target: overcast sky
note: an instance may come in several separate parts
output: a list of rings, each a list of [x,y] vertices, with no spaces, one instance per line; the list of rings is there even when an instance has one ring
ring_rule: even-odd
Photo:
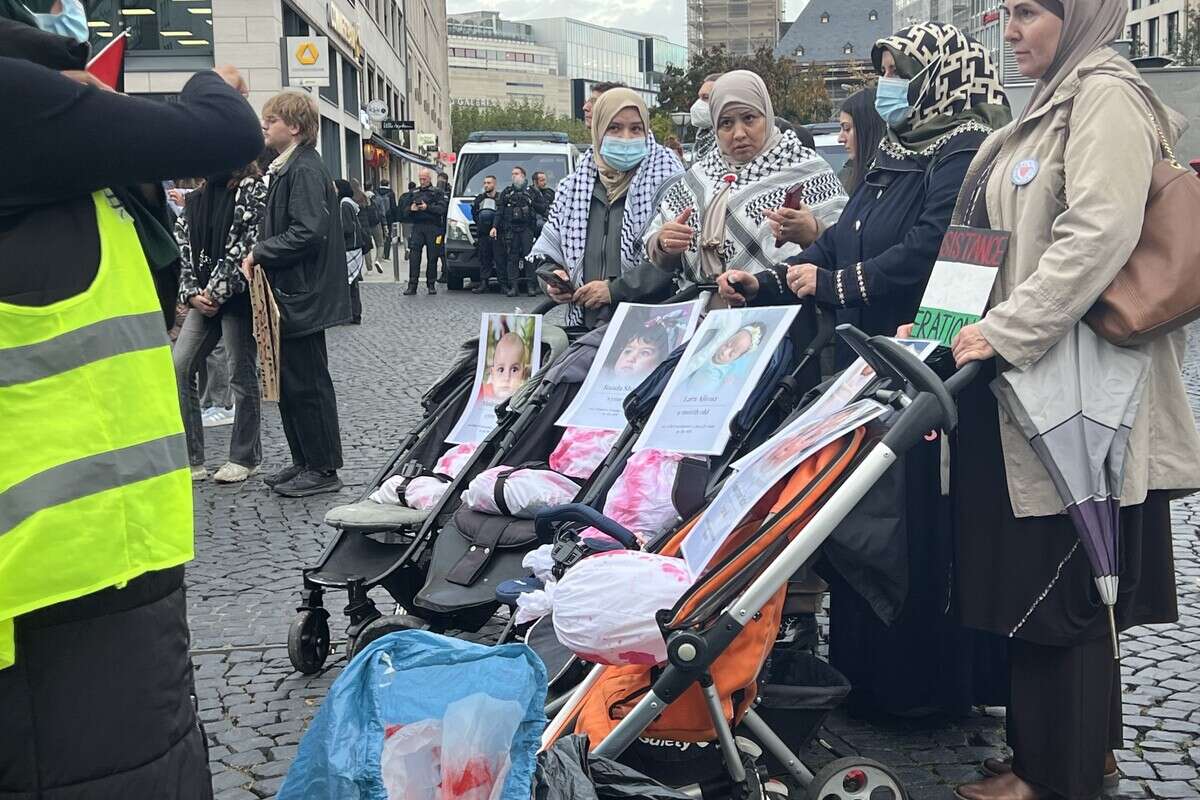
[[[679,44],[686,44],[686,0],[579,0],[566,6],[561,1],[549,0],[447,0],[449,14],[481,10],[498,10],[503,18],[515,21],[525,19],[560,16],[570,16],[601,25],[660,34]],[[784,0],[785,19],[792,19],[807,4],[808,0]]]

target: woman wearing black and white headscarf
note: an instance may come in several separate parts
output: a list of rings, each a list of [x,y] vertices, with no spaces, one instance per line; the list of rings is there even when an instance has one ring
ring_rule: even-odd
[[[662,269],[680,272],[687,280],[710,282],[727,270],[755,271],[768,268],[801,250],[801,246],[791,242],[778,243],[771,224],[790,189],[798,190],[803,206],[810,212],[808,243],[837,221],[848,198],[829,164],[812,149],[803,145],[794,131],[777,130],[773,106],[765,84],[758,75],[745,69],[722,74],[713,87],[710,103],[718,145],[685,173],[662,189],[658,216],[645,233],[647,255]]]
[[[836,308],[838,321],[850,323],[871,335],[894,334],[899,324],[912,321],[936,258],[968,166],[987,134],[1012,118],[988,51],[952,26],[929,23],[911,27],[878,41],[872,57],[881,76],[874,105],[889,129],[838,223],[812,245],[783,265],[751,275],[737,271],[722,278],[722,294],[734,304],[745,302],[727,283],[738,280],[754,306],[800,302],[815,295],[819,303]],[[889,497],[884,514],[899,516],[893,527],[907,561],[908,595],[896,621],[884,626],[868,602],[840,577],[833,581],[831,617],[831,660],[854,686],[847,707],[854,714],[963,712],[973,704],[1003,704],[1005,676],[1003,645],[963,630],[945,612],[952,553],[947,501],[941,496],[940,440],[909,450],[891,492],[881,487],[874,498]],[[835,363],[846,367],[855,355],[840,342]],[[990,673],[973,674],[972,662],[995,665]]]

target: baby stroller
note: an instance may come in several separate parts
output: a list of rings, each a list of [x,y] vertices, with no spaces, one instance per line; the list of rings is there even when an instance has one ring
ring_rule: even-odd
[[[684,791],[695,796],[764,797],[764,777],[784,777],[814,800],[850,798],[901,800],[907,796],[897,775],[885,765],[862,757],[839,758],[814,775],[798,757],[821,722],[808,712],[792,720],[788,709],[771,702],[780,695],[770,684],[780,671],[769,664],[789,577],[813,555],[897,459],[932,429],[954,430],[958,419],[952,395],[971,380],[975,370],[968,367],[943,383],[931,369],[886,336],[870,339],[843,325],[842,337],[874,367],[879,377],[869,395],[893,410],[884,433],[870,433],[862,426],[825,447],[783,479],[745,516],[704,573],[671,610],[660,612],[657,621],[666,644],[667,662],[656,666],[596,666],[565,700],[542,741],[546,747],[568,732],[587,734],[597,755],[613,759],[638,750],[646,737],[682,742],[716,742],[724,760],[721,780],[693,772]],[[754,742],[766,757],[762,765],[738,748],[735,733]],[[692,524],[667,539],[660,552],[674,555]],[[636,766],[650,776],[680,786],[644,758]],[[558,517],[572,518],[570,509],[544,511],[538,523],[552,526]],[[619,537],[622,532],[600,519],[604,531]]]
[[[502,604],[511,607],[517,598],[508,582],[524,578],[528,573],[522,562],[524,555],[543,543],[533,520],[507,515],[487,515],[461,506],[433,542],[427,579],[409,610],[438,628],[474,632],[493,619]],[[754,394],[732,425],[733,436],[723,455],[710,460],[692,459],[681,464],[676,480],[675,504],[685,517],[702,503],[709,484],[724,472],[732,460],[756,446],[773,430],[803,393],[796,381],[832,333],[831,322],[819,335],[810,333],[817,317],[814,309],[799,324],[810,338],[804,353],[798,353],[791,339],[785,339],[774,355]],[[650,413],[684,350],[679,348],[626,401],[626,414],[629,422],[602,463],[580,489],[575,502],[598,510],[633,452],[634,446]],[[512,613],[498,639],[505,642],[514,629]],[[409,621],[392,620],[397,628],[405,626]],[[504,463],[515,465],[517,459],[505,458]]]
[[[304,569],[301,602],[289,629],[288,650],[292,665],[304,675],[321,670],[330,653],[329,612],[324,606],[324,593],[329,589],[346,590],[349,598],[344,612],[349,618],[348,636],[351,652],[363,628],[381,616],[368,592],[379,585],[399,603],[407,606],[423,581],[423,573],[414,566],[419,532],[435,524],[440,507],[425,510],[374,502],[368,498],[390,477],[400,475],[410,478],[434,474],[435,464],[449,447],[444,441],[468,403],[476,369],[477,338],[463,343],[458,360],[422,397],[423,416],[376,475],[358,502],[330,509],[324,521],[338,531],[316,564]],[[455,502],[463,484],[509,450],[518,439],[536,440],[523,434],[535,424],[548,399],[556,394],[543,384],[544,377],[567,353],[571,340],[580,338],[585,332],[544,324],[542,330],[542,371],[498,410],[498,426],[478,448],[442,497],[448,503]],[[544,313],[553,306],[547,303],[533,313]]]

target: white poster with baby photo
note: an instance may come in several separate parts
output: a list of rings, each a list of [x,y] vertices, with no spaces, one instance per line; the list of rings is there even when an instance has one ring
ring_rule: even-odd
[[[799,311],[799,306],[723,309],[710,312],[691,340],[636,445],[634,450],[655,449],[690,455],[717,455],[722,453],[730,437],[730,423],[745,405]]]
[[[623,406],[626,397],[638,386],[679,346],[693,334],[701,316],[703,301],[665,305],[620,304],[607,328],[587,376],[575,398],[558,420],[556,425],[621,431],[626,424]]]
[[[481,320],[476,370],[469,403],[447,439],[450,445],[481,442],[496,425],[496,407],[511,397],[529,377],[540,370],[542,329],[542,315],[492,313],[483,315]]]
[[[784,477],[805,460],[838,438],[883,414],[887,408],[873,400],[861,400],[830,415],[778,433],[756,452],[758,457],[727,479],[716,497],[681,544],[681,552],[693,578],[699,577],[727,539],[750,510]]]
[[[786,435],[813,421],[825,418],[843,409],[865,389],[875,378],[876,372],[862,358],[858,358],[814,401],[779,434]],[[939,345],[938,341],[923,339],[895,338],[893,340],[907,349],[924,363]],[[756,461],[771,445],[770,441],[731,464],[731,469],[738,470]]]

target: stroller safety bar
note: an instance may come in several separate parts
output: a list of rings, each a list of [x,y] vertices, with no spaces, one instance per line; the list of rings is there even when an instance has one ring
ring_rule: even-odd
[[[592,507],[582,503],[575,503],[551,507],[538,511],[535,516],[535,530],[539,543],[552,543],[554,539],[554,524],[559,523],[581,523],[595,528],[617,540],[627,549],[632,550],[641,549],[638,541],[632,532],[607,517]]]

